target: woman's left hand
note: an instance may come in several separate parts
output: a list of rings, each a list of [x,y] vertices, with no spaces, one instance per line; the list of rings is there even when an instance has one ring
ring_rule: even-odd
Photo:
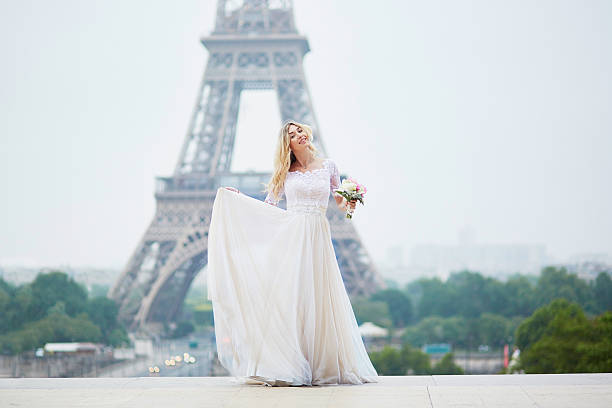
[[[356,204],[357,200],[352,200],[347,202],[347,206],[351,208],[352,211],[354,211]]]

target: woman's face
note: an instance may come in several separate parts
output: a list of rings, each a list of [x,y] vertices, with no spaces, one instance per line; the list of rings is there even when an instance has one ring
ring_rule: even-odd
[[[302,128],[294,124],[290,124],[288,130],[288,134],[290,138],[290,147],[293,152],[300,151],[304,150],[310,142],[306,131]]]

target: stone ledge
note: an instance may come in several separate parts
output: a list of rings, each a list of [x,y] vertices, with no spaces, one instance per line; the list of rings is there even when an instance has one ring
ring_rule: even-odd
[[[0,407],[130,407],[159,407],[163,406],[188,407],[348,407],[352,408],[367,407],[528,407],[612,407],[612,373],[599,374],[466,375],[434,376],[383,376],[378,384],[301,387],[270,387],[233,384],[230,377],[148,377],[126,378],[34,378],[0,379]]]

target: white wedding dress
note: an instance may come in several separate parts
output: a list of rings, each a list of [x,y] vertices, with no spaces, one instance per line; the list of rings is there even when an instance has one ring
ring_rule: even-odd
[[[238,382],[274,385],[309,385],[378,382],[378,377],[365,349],[337,262],[331,238],[329,222],[325,216],[331,190],[337,188],[340,182],[336,163],[325,158],[322,168],[304,172],[288,172],[283,192],[287,200],[287,210],[278,207],[269,194],[264,201],[220,187],[214,202],[208,240],[208,298],[212,300],[218,357],[221,363]]]

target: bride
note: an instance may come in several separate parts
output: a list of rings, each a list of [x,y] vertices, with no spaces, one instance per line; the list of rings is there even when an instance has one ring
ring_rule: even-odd
[[[317,149],[312,144],[312,130],[308,126],[290,120],[282,126],[276,150],[273,175],[266,186],[267,196],[263,202],[247,195],[232,187],[218,188],[214,203],[208,239],[208,298],[212,300],[218,357],[221,363],[239,383],[273,385],[359,384],[378,381],[378,377],[365,349],[335,255],[326,213],[330,193],[340,185],[338,169],[334,161],[317,157]],[[355,200],[347,203],[343,197],[334,192],[335,203],[341,208],[355,208]],[[287,199],[286,211],[277,206],[283,194]]]

